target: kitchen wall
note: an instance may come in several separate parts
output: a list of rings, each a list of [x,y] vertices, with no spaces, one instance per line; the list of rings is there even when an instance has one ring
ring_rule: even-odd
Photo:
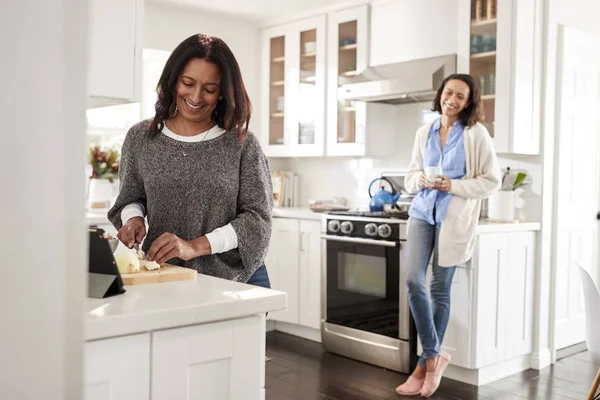
[[[397,139],[392,143],[380,144],[393,146],[392,157],[329,157],[307,158],[270,158],[271,169],[292,171],[300,176],[299,207],[306,207],[309,200],[330,200],[336,197],[346,197],[348,206],[368,209],[369,202],[368,188],[371,181],[385,171],[406,169],[409,163],[416,130],[424,121],[423,113],[429,109],[430,102],[403,105],[398,107],[398,131],[392,136]],[[542,163],[540,156],[524,156],[499,154],[500,168],[510,167],[512,172],[527,172],[531,184],[516,193],[516,218],[524,220],[541,221]]]
[[[385,171],[407,168],[411,155],[414,138],[417,128],[423,123],[423,113],[434,114],[429,111],[431,102],[406,104],[399,107],[396,121],[397,131],[390,135],[379,132],[374,132],[383,137],[391,137],[395,139],[391,143],[375,141],[377,146],[391,146],[393,156],[385,157],[340,157],[296,158],[270,158],[270,165],[272,170],[291,170],[300,176],[300,183],[299,206],[306,207],[309,199],[316,200],[329,200],[335,197],[346,197],[348,207],[368,208],[369,202],[368,188],[371,181]]]
[[[246,21],[215,13],[176,7],[147,4],[145,14],[145,28],[144,47],[147,48],[172,51],[181,41],[196,33],[203,33],[223,39],[231,49],[235,56],[240,67],[247,91],[254,105],[254,114],[258,114],[256,108],[259,103],[259,69],[260,53],[259,32],[257,26]],[[255,117],[251,120],[250,128],[254,131],[260,131],[260,119]]]

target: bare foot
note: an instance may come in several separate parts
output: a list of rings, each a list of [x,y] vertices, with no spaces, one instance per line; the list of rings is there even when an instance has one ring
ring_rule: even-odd
[[[417,366],[411,375],[412,376],[416,379],[421,380],[425,379],[426,373],[426,368],[420,365],[417,365]]]
[[[437,366],[439,358],[439,355],[428,359],[426,359],[426,372],[435,372],[435,370]],[[426,374],[422,375],[425,376],[425,375]]]

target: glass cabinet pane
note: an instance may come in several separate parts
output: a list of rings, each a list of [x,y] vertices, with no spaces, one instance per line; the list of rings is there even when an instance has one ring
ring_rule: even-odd
[[[285,66],[285,37],[281,36],[270,39],[270,110],[269,145],[284,145],[284,112]]]
[[[317,111],[316,108],[318,106],[316,86],[317,82],[316,72],[317,30],[313,29],[300,33],[300,70],[298,88],[298,144],[315,144],[315,127]]]
[[[496,50],[497,28],[497,0],[471,0],[471,4],[470,69],[471,75],[478,81],[480,88],[485,118],[483,123],[494,138],[494,131],[496,88]]]
[[[338,68],[338,86],[348,83],[349,79],[357,74],[357,20],[341,23],[339,28]],[[356,114],[354,101],[339,100],[338,103],[337,143],[352,143],[356,142]]]

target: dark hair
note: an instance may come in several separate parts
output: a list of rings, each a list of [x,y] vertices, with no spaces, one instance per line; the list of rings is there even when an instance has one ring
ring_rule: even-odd
[[[165,121],[175,114],[176,106],[176,86],[180,76],[188,62],[194,58],[203,59],[216,65],[221,72],[220,96],[222,96],[212,114],[212,119],[223,129],[238,136],[239,140],[243,141],[247,136],[249,123],[251,116],[251,102],[245,88],[238,63],[230,49],[222,39],[202,34],[196,34],[186,39],[175,48],[166,63],[157,86],[158,99],[155,105],[155,115],[149,126],[149,131],[153,136],[160,132],[164,126]]]
[[[442,112],[440,104],[441,96],[448,81],[453,80],[461,80],[469,86],[470,91],[467,107],[460,112],[459,119],[465,127],[469,127],[484,119],[481,103],[481,97],[479,87],[473,77],[467,74],[452,74],[444,79],[438,90],[432,105],[432,111]]]

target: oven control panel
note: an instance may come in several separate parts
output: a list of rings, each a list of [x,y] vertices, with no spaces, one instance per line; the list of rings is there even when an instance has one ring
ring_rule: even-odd
[[[350,219],[336,216],[324,216],[324,220],[323,229],[327,235],[332,235],[371,239],[392,240],[406,240],[406,221],[393,219],[359,218],[354,218]]]

